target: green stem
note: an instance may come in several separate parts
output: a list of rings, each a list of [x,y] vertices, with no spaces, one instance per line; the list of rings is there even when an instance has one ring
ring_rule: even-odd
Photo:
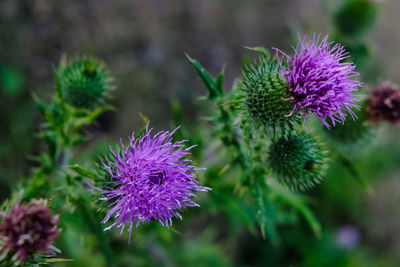
[[[103,229],[100,226],[100,225],[95,218],[95,217],[92,211],[88,206],[88,202],[87,204],[86,201],[79,201],[78,206],[90,229],[96,237],[99,243],[101,251],[102,251],[103,255],[107,262],[107,266],[115,266],[115,263],[112,251],[107,238],[104,233]]]

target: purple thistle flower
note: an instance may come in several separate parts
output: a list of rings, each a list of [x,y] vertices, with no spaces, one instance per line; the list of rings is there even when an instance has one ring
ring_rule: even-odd
[[[186,206],[200,206],[190,199],[195,196],[193,191],[207,191],[211,188],[199,186],[194,171],[202,170],[191,165],[191,160],[182,158],[190,153],[189,151],[192,147],[185,148],[184,144],[187,140],[172,143],[172,136],[178,128],[171,132],[163,131],[151,136],[151,131],[146,126],[146,132],[141,137],[136,139],[132,133],[128,147],[124,147],[121,140],[121,150],[115,151],[110,148],[114,158],[108,160],[104,165],[112,177],[109,188],[105,190],[93,187],[105,196],[99,200],[113,201],[107,214],[101,223],[106,223],[113,216],[114,222],[104,230],[108,230],[113,227],[121,227],[121,235],[126,224],[129,224],[129,243],[131,237],[133,224],[137,227],[144,222],[149,223],[153,217],[162,225],[168,227],[172,224],[172,217],[182,218],[179,212]]]
[[[363,83],[350,79],[360,74],[354,71],[355,65],[350,62],[341,62],[350,56],[343,46],[328,41],[328,36],[325,36],[320,42],[320,34],[318,37],[314,36],[313,40],[307,41],[305,36],[302,40],[299,35],[299,41],[294,51],[294,56],[290,56],[277,49],[277,57],[280,52],[286,59],[287,67],[278,59],[283,69],[281,74],[289,84],[288,92],[291,96],[285,100],[292,101],[294,105],[292,112],[286,116],[291,116],[295,111],[299,112],[305,120],[312,114],[319,118],[326,127],[330,129],[330,124],[325,120],[329,117],[334,127],[337,122],[344,123],[347,111],[351,115],[353,120],[357,117],[351,109],[354,108],[359,109],[358,105],[353,104],[353,102],[360,101],[351,92],[359,90],[356,87],[361,87]]]
[[[52,245],[53,242],[57,237],[60,231],[57,227],[58,219],[58,215],[52,217],[48,206],[48,200],[39,199],[35,199],[27,204],[21,204],[18,202],[14,206],[9,213],[4,213],[0,227],[0,253],[1,251],[0,261],[4,259],[8,255],[12,255],[11,259],[18,265],[27,258],[37,253],[55,254],[55,253],[60,251]]]

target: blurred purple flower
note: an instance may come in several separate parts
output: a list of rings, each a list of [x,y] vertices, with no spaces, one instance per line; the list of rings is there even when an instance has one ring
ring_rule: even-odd
[[[52,244],[59,234],[59,229],[56,228],[58,220],[58,216],[51,216],[50,210],[48,208],[48,201],[41,199],[35,199],[27,204],[23,204],[17,203],[8,214],[3,214],[2,224],[0,226],[0,250],[1,254],[0,259],[1,260],[8,255],[11,255],[12,260],[16,261],[17,265],[22,262],[28,257],[38,253],[53,254],[58,251]]]
[[[361,87],[363,83],[350,79],[360,74],[354,71],[355,65],[350,62],[341,62],[349,56],[342,45],[336,44],[332,46],[333,42],[328,42],[328,35],[320,41],[320,34],[317,38],[314,34],[313,40],[307,41],[306,35],[302,40],[299,34],[299,41],[294,51],[294,56],[292,57],[277,49],[277,56],[280,53],[285,56],[287,62],[283,62],[278,58],[279,62],[282,67],[282,75],[289,84],[289,90],[290,98],[286,99],[293,102],[294,106],[292,112],[286,116],[290,116],[297,110],[305,119],[312,114],[319,118],[326,127],[330,129],[330,124],[325,120],[329,117],[334,127],[337,122],[344,123],[347,111],[354,120],[356,116],[351,108],[359,109],[360,107],[352,103],[359,100],[350,92],[357,91],[357,87]]]
[[[371,121],[376,122],[387,121],[394,125],[400,122],[400,89],[395,85],[387,82],[372,90],[372,91],[368,99],[366,108],[368,112]]]
[[[129,224],[129,243],[131,237],[133,223],[137,227],[144,222],[150,222],[153,217],[162,225],[168,227],[172,224],[172,217],[182,218],[179,212],[186,206],[200,206],[190,199],[195,196],[193,191],[207,191],[211,188],[199,186],[194,172],[201,169],[191,165],[191,160],[182,158],[187,155],[192,147],[185,148],[184,144],[185,140],[177,142],[172,142],[172,136],[177,129],[172,132],[163,131],[151,136],[152,129],[146,128],[146,133],[136,140],[133,133],[127,148],[122,145],[121,151],[111,151],[114,157],[104,164],[113,178],[107,190],[92,187],[106,196],[99,200],[114,201],[110,206],[108,213],[102,222],[106,223],[112,216],[116,220],[104,230],[108,230],[113,227],[121,227],[121,235],[126,224]]]
[[[339,247],[350,250],[356,247],[360,241],[360,233],[358,228],[352,225],[345,225],[340,228],[339,229],[337,233],[337,243]]]

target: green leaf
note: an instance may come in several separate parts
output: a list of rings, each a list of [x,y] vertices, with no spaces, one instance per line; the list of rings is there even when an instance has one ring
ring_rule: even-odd
[[[223,93],[223,88],[224,70],[222,70],[220,74],[219,74],[215,80],[204,68],[197,60],[193,59],[187,54],[185,55],[195,68],[198,74],[202,80],[209,92],[209,98],[213,100],[214,100],[219,97],[223,96],[224,92]]]
[[[46,259],[42,262],[44,263],[48,263],[61,262],[70,262],[74,261],[73,259],[57,258],[48,258],[50,259]]]
[[[99,245],[103,255],[107,262],[108,266],[114,266],[114,258],[112,249],[110,245],[107,237],[105,233],[97,219],[90,205],[91,201],[89,200],[85,191],[80,189],[79,192],[80,198],[76,203],[89,228],[96,237],[99,243]]]
[[[75,165],[71,165],[67,167],[79,174],[86,177],[94,179],[98,178],[96,173],[83,168],[76,164]]]
[[[88,114],[86,116],[75,120],[74,125],[75,130],[79,130],[84,126],[86,126],[92,124],[99,116],[105,112],[115,110],[115,109],[113,106],[109,105],[105,105],[91,112],[88,112]],[[72,115],[77,116],[75,115],[81,116],[82,113],[79,113],[83,110],[78,110]]]
[[[346,170],[350,175],[352,177],[359,183],[363,186],[363,188],[369,192],[373,191],[372,190],[369,185],[367,181],[361,176],[356,168],[352,162],[347,158],[341,154],[340,153],[336,153],[338,154],[336,155],[339,162]]]
[[[252,226],[254,225],[254,218],[252,221],[251,211],[249,215],[243,207],[243,203],[242,202],[223,192],[222,190],[220,191],[215,190],[214,192],[213,190],[212,198],[214,198],[219,207],[220,207],[225,210],[226,214],[229,216],[235,217],[239,219],[242,223],[244,223],[249,230],[252,230]]]
[[[43,102],[37,95],[38,94],[33,93],[32,96],[33,99],[42,115],[44,115],[47,108],[45,104]]]
[[[50,130],[48,130],[43,133],[42,137],[45,141],[47,145],[48,149],[48,154],[51,159],[54,162],[56,160],[57,154],[59,147],[58,137],[57,137],[56,133]]]
[[[249,47],[245,46],[245,48],[256,52],[262,54],[264,57],[269,59],[270,57],[270,53],[266,48],[262,47]]]
[[[223,95],[224,90],[223,89],[223,85],[224,77],[225,67],[223,67],[222,71],[219,73],[215,80],[215,88],[217,92],[221,95]]]
[[[271,177],[268,181],[268,185],[271,190],[276,196],[278,198],[282,200],[291,206],[299,212],[304,218],[308,223],[313,232],[317,238],[320,238],[322,233],[320,224],[318,220],[313,213],[304,202],[303,198],[299,195],[285,189],[281,186]]]
[[[277,244],[280,242],[280,238],[276,228],[276,224],[275,220],[276,216],[276,212],[275,208],[272,203],[266,199],[267,193],[267,189],[263,180],[263,177],[253,177],[254,179],[250,186],[250,191],[253,198],[255,210],[256,210],[256,217],[259,224],[261,228],[261,232],[264,239],[268,236],[273,244]]]

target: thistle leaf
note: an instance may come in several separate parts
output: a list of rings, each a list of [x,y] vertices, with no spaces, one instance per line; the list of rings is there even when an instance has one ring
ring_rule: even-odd
[[[256,52],[262,54],[264,57],[269,59],[270,58],[270,54],[268,50],[266,48],[262,47],[249,47],[245,46],[245,48]]]
[[[276,228],[276,223],[273,218],[276,218],[276,211],[272,203],[272,202],[266,200],[267,192],[267,188],[264,182],[261,177],[253,177],[255,178],[251,185],[250,189],[252,197],[253,197],[254,207],[256,211],[256,218],[260,226],[263,238],[269,237],[273,244],[277,244],[280,242],[280,238]]]
[[[222,70],[218,76],[214,79],[204,68],[197,60],[193,59],[187,54],[185,55],[192,64],[205,85],[209,92],[209,98],[213,100],[220,97],[224,95],[222,84],[223,84],[224,74],[224,70]]]
[[[83,168],[76,164],[75,165],[71,165],[67,167],[74,171],[78,174],[82,175],[82,176],[90,178],[95,179],[97,178],[97,174],[89,170]]]
[[[316,237],[320,238],[322,233],[320,224],[318,220],[313,213],[304,202],[303,198],[299,195],[290,191],[284,189],[271,177],[268,181],[268,185],[270,189],[276,196],[278,198],[285,202],[294,208],[302,215],[309,225],[313,232]]]

